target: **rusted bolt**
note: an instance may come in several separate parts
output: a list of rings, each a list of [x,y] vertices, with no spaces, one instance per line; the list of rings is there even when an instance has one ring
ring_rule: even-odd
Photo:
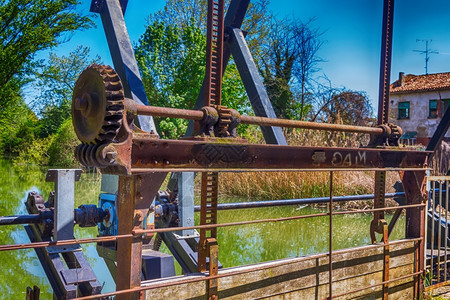
[[[116,159],[118,155],[116,151],[108,151],[107,153],[106,151],[105,157],[107,160],[112,161]]]
[[[136,212],[135,215],[135,220],[139,222],[140,224],[143,220],[143,214],[140,212]]]

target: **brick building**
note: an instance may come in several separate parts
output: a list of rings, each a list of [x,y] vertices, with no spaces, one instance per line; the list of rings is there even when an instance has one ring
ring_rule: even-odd
[[[405,74],[401,72],[398,79],[390,85],[390,121],[400,126],[403,130],[404,134],[402,138],[405,143],[418,143],[426,145],[436,129],[445,111],[450,104],[450,72],[422,75]],[[444,139],[448,142],[450,141],[450,134],[448,131]]]

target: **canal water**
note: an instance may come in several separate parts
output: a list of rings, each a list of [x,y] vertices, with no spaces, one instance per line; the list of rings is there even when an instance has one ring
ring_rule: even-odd
[[[317,217],[291,221],[221,228],[218,229],[219,259],[224,267],[236,266],[291,257],[295,257],[328,251],[328,217]],[[51,299],[52,291],[34,250],[33,249],[0,252],[0,299],[25,299],[26,286],[38,285],[41,290],[41,299]],[[46,200],[54,184],[45,182],[46,169],[22,167],[13,167],[6,161],[0,159],[0,216],[26,214],[25,203],[28,192],[37,190]],[[369,244],[369,225],[372,218],[370,213],[333,216],[333,250]],[[325,212],[326,209],[296,206],[219,211],[218,223],[271,218],[276,218]],[[76,183],[75,207],[84,204],[97,204],[100,187],[100,176],[96,174],[83,174],[80,181]],[[94,244],[81,245],[103,288],[103,293],[114,290],[115,286],[103,260],[98,255]],[[10,226],[0,226],[0,244],[28,243],[29,240],[21,224]],[[96,237],[97,228],[80,228],[76,225],[75,234],[77,238]],[[404,237],[404,218],[400,218],[391,238],[396,239]],[[242,202],[248,199],[232,198],[223,198],[219,202]]]

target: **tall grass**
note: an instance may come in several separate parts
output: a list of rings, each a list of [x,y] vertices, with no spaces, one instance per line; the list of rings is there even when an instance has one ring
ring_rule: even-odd
[[[221,193],[243,197],[265,200],[270,199],[285,199],[319,197],[325,197],[330,195],[329,187],[330,177],[330,172],[317,172],[310,171],[306,172],[253,172],[231,173],[220,173],[219,188]],[[333,133],[322,131],[292,130],[285,133],[289,145],[317,146],[330,147],[359,147],[368,143],[368,136],[357,134],[337,133]],[[335,171],[333,174],[333,193],[335,196],[346,195],[369,194],[373,193],[374,189],[374,171]],[[399,178],[397,172],[388,172],[387,181],[387,192],[394,192],[393,186]],[[361,207],[361,204],[355,204],[349,206]],[[362,203],[363,206],[368,203]]]

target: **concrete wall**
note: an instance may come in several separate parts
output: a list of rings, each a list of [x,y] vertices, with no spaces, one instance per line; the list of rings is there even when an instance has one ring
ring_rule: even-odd
[[[428,118],[429,112],[429,100],[450,99],[450,91],[443,92],[429,92],[405,94],[390,94],[390,121],[398,125],[402,128],[404,133],[406,132],[417,131],[417,135],[418,141],[425,140],[433,135],[440,121],[443,114],[442,110],[443,106],[442,101],[438,101],[438,118]],[[410,103],[410,115],[409,119],[398,119],[398,102],[409,101]],[[448,132],[445,137],[450,139],[450,132]],[[441,110],[439,113],[439,105]]]
[[[220,278],[218,283],[219,293],[219,299],[325,299],[328,295],[329,258],[325,256],[318,258],[307,258],[301,262],[291,259],[281,260],[289,263],[280,267],[275,265],[281,261],[269,262],[248,266],[224,269],[219,271],[219,275],[266,265],[268,269],[253,271],[247,273]],[[383,247],[371,248],[359,247],[353,252],[333,254],[333,294],[335,295],[362,288],[382,282],[383,276]],[[145,298],[149,300],[166,299],[206,299],[206,283],[202,281],[158,288],[146,291]],[[393,279],[414,273],[414,241],[390,246],[390,262],[389,277]],[[414,299],[415,292],[413,276],[389,284],[389,299]],[[343,296],[338,299],[382,299],[382,287],[379,286]],[[153,286],[161,284],[202,277],[203,275],[178,276],[166,279],[142,282],[142,286]]]

